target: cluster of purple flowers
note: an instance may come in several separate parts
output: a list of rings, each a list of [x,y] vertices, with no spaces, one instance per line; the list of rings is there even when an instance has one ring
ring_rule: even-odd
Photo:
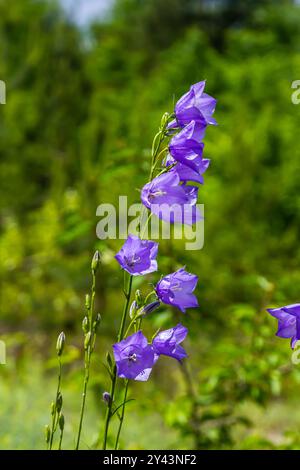
[[[191,225],[202,218],[196,206],[198,194],[198,187],[187,183],[194,182],[203,184],[203,175],[211,162],[207,159],[203,159],[204,144],[202,141],[208,124],[217,124],[212,116],[216,105],[216,100],[204,92],[205,80],[192,86],[188,92],[180,98],[175,107],[175,119],[168,126],[169,133],[173,133],[179,130],[171,139],[168,148],[169,152],[165,159],[164,164],[170,170],[158,176],[144,186],[141,193],[141,199],[143,204],[161,219],[170,222],[183,223]]]
[[[190,90],[180,98],[175,107],[175,119],[169,123],[166,132],[172,135],[168,148],[169,152],[164,161],[164,172],[145,185],[141,192],[141,200],[145,207],[165,221],[193,224],[201,217],[196,207],[198,192],[198,186],[188,185],[188,181],[203,184],[203,174],[209,166],[210,160],[202,158],[204,145],[202,141],[207,125],[216,123],[212,116],[216,103],[215,99],[204,93],[205,81],[192,85]],[[171,356],[179,361],[188,356],[181,345],[189,330],[179,323],[176,327],[157,333],[150,343],[140,330],[113,345],[113,349],[118,377],[143,381],[147,381],[153,367],[160,355]],[[137,306],[135,302],[132,308],[133,316],[137,310],[140,317],[152,312],[162,303],[178,308],[183,313],[189,308],[198,307],[198,301],[194,293],[198,280],[197,276],[188,272],[183,267],[161,279],[154,288],[155,301],[147,305]],[[115,257],[122,268],[132,276],[143,275],[157,271],[157,262],[158,244],[150,240],[143,240],[131,234]]]
[[[158,333],[154,338],[150,344],[141,331],[135,333],[123,340],[113,346],[113,350],[118,372],[118,376],[122,378],[133,379],[139,381],[147,381],[149,377],[153,367],[160,355],[164,355],[172,357],[180,361],[188,355],[180,344],[185,338],[188,332],[187,328],[180,324],[178,325],[170,329]]]

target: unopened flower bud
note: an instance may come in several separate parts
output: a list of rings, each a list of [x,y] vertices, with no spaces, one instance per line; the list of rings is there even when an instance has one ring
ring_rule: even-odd
[[[135,297],[136,302],[139,307],[142,303],[142,298],[140,290],[138,290],[140,289],[136,290]]]
[[[84,348],[85,350],[88,349],[88,348],[90,344],[91,338],[92,336],[90,331],[86,334],[84,342]]]
[[[50,429],[49,425],[45,425],[45,439],[47,444],[49,443],[50,439]]]
[[[165,127],[166,124],[170,116],[171,115],[167,112],[165,112],[162,117],[161,120],[161,127]]]
[[[87,316],[86,315],[83,319],[82,324],[82,329],[84,333],[87,333],[89,329],[89,321]]]
[[[57,355],[60,357],[62,354],[64,348],[65,342],[65,336],[64,332],[61,332],[58,337],[56,347]]]
[[[96,273],[98,269],[100,262],[100,254],[98,250],[97,249],[93,257],[91,265],[91,268],[94,273]]]
[[[136,301],[137,300],[134,300],[131,305],[129,313],[130,318],[133,319],[135,316],[138,309],[138,305]]]
[[[110,393],[105,391],[102,395],[102,398],[104,402],[108,405],[109,405],[111,401],[111,397]]]
[[[58,422],[60,430],[63,431],[65,422],[65,419],[63,414],[60,414],[59,417]]]
[[[61,411],[63,402],[63,398],[61,393],[59,392],[57,396],[56,403],[56,407],[58,414]]]
[[[113,366],[113,362],[111,356],[111,355],[108,351],[106,355],[106,360],[108,365],[111,370]]]
[[[158,300],[144,306],[141,310],[140,315],[146,315],[152,312],[157,309],[160,305],[160,303]]]
[[[97,332],[101,319],[101,315],[98,313],[93,323],[93,328],[94,332]]]
[[[55,403],[53,402],[51,402],[51,406],[50,407],[51,411],[51,415],[53,416],[55,412]]]
[[[91,299],[89,294],[86,294],[85,301],[85,305],[87,310],[90,310],[91,306]]]

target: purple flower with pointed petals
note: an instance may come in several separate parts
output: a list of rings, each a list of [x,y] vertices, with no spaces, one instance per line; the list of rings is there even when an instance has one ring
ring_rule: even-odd
[[[198,307],[198,301],[196,297],[193,293],[196,287],[198,280],[198,276],[188,273],[183,267],[175,272],[163,277],[156,286],[156,292],[159,299],[164,303],[177,307],[184,313],[185,313],[186,308]]]
[[[175,110],[176,120],[172,121],[169,126],[174,127],[178,126],[183,127],[188,124],[193,120],[199,122],[203,126],[210,124],[215,125],[217,124],[215,120],[212,116],[215,110],[216,104],[217,101],[212,97],[204,92],[205,85],[205,81],[201,81],[191,86],[189,91],[182,96],[176,103]]]
[[[203,152],[204,145],[201,141],[204,136],[204,129],[199,122],[191,121],[188,125],[172,138],[169,144],[169,151],[172,157],[177,161],[197,171],[197,163],[202,156]]]
[[[278,329],[276,335],[282,338],[291,338],[291,347],[294,349],[296,343],[300,338],[300,304],[293,304],[284,307],[266,310],[273,316],[278,319]]]
[[[180,324],[177,325],[177,326],[167,330],[158,333],[153,340],[152,343],[154,350],[157,355],[164,355],[172,357],[176,359],[181,362],[183,358],[187,357],[187,354],[183,347],[179,345],[185,338],[188,332],[187,328]]]
[[[141,193],[141,197],[142,203],[158,217],[163,220],[170,223],[183,223],[191,225],[202,218],[198,208],[196,207],[198,192],[198,188],[194,186],[180,184],[180,179],[178,173],[168,172],[155,178],[144,186]]]
[[[171,165],[175,165],[169,172],[176,172],[179,177],[181,182],[186,182],[190,181],[199,183],[204,185],[204,180],[203,175],[208,168],[210,164],[210,159],[204,159],[200,157],[194,160],[194,162],[197,167],[197,171],[193,169],[188,166],[181,163],[176,163],[176,161],[169,153],[165,160],[165,164],[167,167]]]
[[[116,260],[118,261],[122,268],[134,276],[147,274],[157,270],[157,263],[156,258],[158,250],[158,243],[148,240],[141,240],[139,237],[129,234],[128,237],[123,246],[115,256]]]
[[[114,344],[113,347],[114,356],[117,368],[118,377],[142,381],[147,381],[150,375],[153,366],[158,358],[155,354],[152,345],[149,345],[147,339],[140,330],[132,335],[118,343]]]

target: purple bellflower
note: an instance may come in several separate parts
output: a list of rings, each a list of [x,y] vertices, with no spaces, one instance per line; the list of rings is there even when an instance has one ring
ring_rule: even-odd
[[[204,136],[204,129],[199,123],[195,121],[191,121],[188,125],[172,138],[169,144],[169,151],[172,157],[177,161],[197,171],[197,165],[200,157],[201,159],[202,157],[204,145],[201,141]]]
[[[182,268],[164,277],[156,284],[156,293],[158,297],[163,303],[171,305],[180,309],[184,314],[187,308],[198,307],[198,301],[196,297],[193,293],[196,287],[198,280],[198,276],[189,273]]]
[[[127,338],[113,345],[114,356],[117,368],[118,377],[142,381],[147,381],[150,375],[152,368],[158,357],[154,352],[152,345],[149,345],[147,339],[140,330]]]
[[[156,258],[158,250],[158,243],[148,240],[141,240],[139,237],[129,234],[128,237],[123,246],[115,256],[116,259],[123,269],[134,276],[147,274],[157,270],[157,263]]]
[[[198,122],[203,126],[210,124],[215,125],[217,124],[215,120],[212,116],[215,110],[217,101],[212,97],[204,92],[205,85],[205,81],[201,81],[191,86],[189,91],[182,96],[176,103],[175,110],[176,119],[169,124],[169,127],[183,127],[188,124],[193,120]]]
[[[167,167],[171,165],[176,165],[169,171],[172,172],[177,173],[179,177],[181,182],[186,182],[190,181],[202,184],[204,184],[204,180],[203,175],[208,168],[210,164],[210,159],[203,159],[200,157],[194,160],[194,162],[197,167],[197,171],[193,169],[188,166],[181,163],[176,163],[176,161],[169,153],[165,160],[165,164]]]
[[[292,304],[284,307],[266,310],[273,316],[278,319],[278,329],[276,335],[282,338],[291,338],[291,347],[294,349],[296,343],[300,338],[300,304]]]
[[[142,203],[158,217],[163,220],[170,223],[184,223],[190,225],[196,222],[202,218],[199,210],[196,205],[198,193],[198,188],[195,186],[180,184],[180,178],[178,174],[170,171],[155,178],[144,186],[141,193],[141,197]]]
[[[167,330],[158,333],[153,340],[152,343],[154,350],[157,355],[164,355],[169,356],[176,359],[180,361],[187,356],[187,354],[183,347],[179,345],[185,338],[188,332],[187,328],[180,324],[177,325],[177,326]]]

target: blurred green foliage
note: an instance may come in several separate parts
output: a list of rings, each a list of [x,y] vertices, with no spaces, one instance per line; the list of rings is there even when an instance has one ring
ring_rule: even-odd
[[[90,445],[97,434],[97,424],[92,419],[91,410],[95,410],[99,421],[104,411],[100,398],[108,382],[100,359],[113,341],[121,307],[121,273],[113,257],[122,242],[111,240],[100,242],[96,237],[96,208],[102,202],[118,204],[119,194],[129,195],[129,202],[137,201],[148,170],[151,141],[163,112],[172,110],[173,102],[195,82],[207,78],[207,92],[218,98],[217,117],[220,126],[208,130],[205,142],[205,155],[213,160],[199,193],[205,208],[205,246],[200,252],[185,251],[182,242],[161,243],[159,255],[160,274],[184,264],[199,276],[198,296],[201,308],[180,318],[190,329],[189,362],[181,368],[166,359],[155,371],[148,384],[134,384],[132,394],[136,397],[123,438],[129,446],[162,447],[160,434],[155,431],[151,440],[138,440],[140,421],[131,417],[145,416],[151,427],[167,426],[165,448],[297,448],[300,439],[294,433],[300,421],[291,422],[289,405],[298,394],[300,370],[290,364],[290,351],[287,343],[274,337],[276,325],[265,313],[266,305],[299,302],[300,156],[299,139],[300,107],[291,103],[291,82],[300,78],[300,9],[288,1],[245,1],[201,2],[194,0],[118,0],[109,20],[93,24],[88,32],[79,31],[52,1],[22,0],[11,2],[0,0],[0,77],[7,85],[7,104],[0,107],[0,166],[1,230],[0,234],[1,332],[7,338],[9,367],[0,366],[4,401],[9,432],[0,430],[0,447],[43,447],[42,441],[36,441],[46,404],[53,398],[50,386],[45,397],[38,397],[46,381],[52,383],[56,364],[46,365],[54,350],[56,333],[65,328],[71,355],[67,370],[71,381],[69,422],[76,422],[76,395],[81,374],[81,343],[80,330],[85,294],[89,286],[89,264],[95,247],[101,249],[103,262],[98,279],[97,303],[103,319],[93,374],[94,401],[88,410],[84,446]],[[255,425],[256,414],[251,407],[263,406],[272,411],[280,396],[287,402],[286,415],[271,431],[265,422]],[[153,315],[152,328],[173,325],[175,313],[167,311]],[[26,377],[34,367],[37,372],[32,394],[27,379],[19,381],[20,374]],[[24,426],[20,417],[27,402],[34,410]],[[7,387],[18,390],[12,403]],[[71,427],[66,429],[67,441],[72,447]]]

